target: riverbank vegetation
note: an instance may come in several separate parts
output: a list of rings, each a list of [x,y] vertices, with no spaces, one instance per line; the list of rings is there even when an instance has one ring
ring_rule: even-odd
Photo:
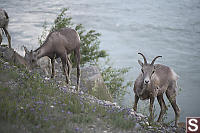
[[[104,50],[101,50],[100,47],[101,42],[100,41],[101,34],[94,30],[86,30],[84,26],[81,24],[74,24],[72,21],[72,17],[68,16],[67,13],[68,9],[64,8],[65,9],[62,9],[60,15],[59,13],[52,25],[47,25],[47,22],[44,22],[43,29],[43,31],[41,35],[38,39],[41,46],[49,32],[60,29],[60,28],[67,27],[74,28],[79,34],[81,42],[80,53],[81,51],[81,64],[82,66],[87,65],[98,65],[102,74],[104,80],[106,85],[108,88],[113,98],[120,103],[120,102],[125,94],[128,87],[132,87],[134,82],[130,81],[125,81],[125,77],[128,72],[130,68],[114,68],[110,61],[108,53]],[[71,56],[72,62],[74,62],[74,57],[73,55]],[[103,64],[99,62],[99,58]]]

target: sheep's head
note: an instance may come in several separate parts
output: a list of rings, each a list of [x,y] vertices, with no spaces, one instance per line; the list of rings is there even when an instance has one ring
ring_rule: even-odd
[[[154,63],[157,58],[161,57],[163,56],[156,56],[150,64],[148,63],[147,62],[146,57],[141,53],[137,53],[141,55],[142,55],[142,56],[144,60],[144,64],[142,61],[138,60],[138,62],[141,66],[142,68],[141,69],[143,77],[143,81],[144,85],[146,85],[150,84],[152,76],[155,72],[156,71],[156,67],[155,67]]]
[[[37,58],[36,53],[31,50],[32,51],[28,51],[28,49],[24,46],[25,53],[25,57],[24,57],[28,64],[32,67],[36,67],[37,65]]]

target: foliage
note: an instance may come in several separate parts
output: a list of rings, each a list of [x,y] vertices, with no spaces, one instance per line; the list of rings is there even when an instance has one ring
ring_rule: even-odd
[[[108,59],[103,66],[100,67],[103,78],[106,85],[109,89],[110,92],[113,97],[119,101],[121,101],[123,97],[127,91],[125,90],[129,87],[132,87],[133,83],[132,81],[129,81],[125,83],[125,78],[124,78],[127,73],[128,72],[130,68],[126,67],[128,68],[116,68],[112,67],[112,66],[109,62],[111,61]]]
[[[48,32],[54,31],[64,27],[68,27],[75,28],[79,35],[81,40],[81,45],[80,49],[81,53],[81,65],[90,64],[98,64],[98,62],[100,58],[104,58],[108,55],[105,50],[100,50],[100,42],[99,37],[102,35],[94,30],[92,30],[86,31],[86,30],[82,24],[74,25],[76,24],[72,23],[72,18],[68,16],[66,16],[66,11],[67,13],[68,9],[64,8],[55,20],[53,25],[50,28],[50,30],[47,30],[47,23],[44,23],[43,27],[44,29],[40,38],[39,39],[40,44],[42,44]],[[106,85],[110,91],[113,97],[119,99],[117,100],[122,100],[122,99],[126,92],[126,88],[132,86],[132,82],[129,82],[131,81],[125,83],[125,79],[124,77],[130,68],[122,68],[118,69],[113,67],[109,64],[109,60],[107,60],[105,64],[106,65],[104,65],[100,67],[102,74],[104,80]],[[76,62],[74,61],[74,57],[72,54],[71,58],[72,62]]]

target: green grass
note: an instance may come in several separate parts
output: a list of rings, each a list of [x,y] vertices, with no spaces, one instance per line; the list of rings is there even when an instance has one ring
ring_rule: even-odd
[[[4,68],[2,62],[0,62],[0,74],[2,75],[0,78],[1,85],[0,86],[0,123],[7,125],[0,128],[0,132],[9,132],[8,129],[12,130],[13,127],[19,131],[24,132],[76,132],[77,125],[83,128],[89,124],[96,124],[97,118],[101,119],[107,126],[107,124],[114,128],[118,128],[123,130],[133,128],[135,124],[133,119],[126,117],[126,112],[114,110],[110,108],[98,105],[94,103],[90,103],[87,99],[83,99],[80,95],[71,93],[65,93],[58,88],[52,83],[44,83],[38,74],[29,73],[29,72],[23,69],[17,68]],[[15,85],[8,85],[11,80]]]

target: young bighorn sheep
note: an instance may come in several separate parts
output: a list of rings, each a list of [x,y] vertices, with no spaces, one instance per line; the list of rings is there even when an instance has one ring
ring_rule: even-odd
[[[145,57],[142,53],[138,53],[138,54],[142,55],[143,59],[144,59],[144,63],[142,63],[139,59],[138,62],[142,68],[141,70],[142,72],[137,78],[134,85],[135,100],[133,108],[136,112],[137,108],[137,104],[139,99],[143,100],[150,99],[150,105],[149,109],[150,115],[150,119],[153,120],[153,105],[155,97],[157,97],[157,99],[161,108],[161,109],[158,120],[156,121],[161,122],[162,118],[165,113],[167,108],[163,98],[163,93],[165,93],[173,108],[175,113],[175,126],[178,126],[178,123],[180,115],[180,110],[176,103],[176,95],[177,81],[178,77],[176,73],[170,68],[167,66],[160,64],[154,64],[155,60],[160,57],[163,57],[161,56],[156,56],[151,63],[152,64],[147,63],[147,61]]]
[[[11,48],[11,38],[9,32],[7,30],[8,25],[9,21],[9,19],[8,15],[6,11],[0,8],[0,27],[2,30],[3,31],[4,31],[6,36],[8,40],[9,48]],[[2,42],[2,36],[0,32],[0,45]]]
[[[27,62],[28,65],[30,65],[30,69],[33,69],[35,67],[40,67],[44,72],[47,77],[51,72],[51,67],[52,69],[51,64],[50,62],[51,62],[50,58],[46,56],[42,57],[36,61],[31,62],[28,58],[27,60],[27,57],[30,53],[28,50],[24,45],[23,47],[25,51],[25,57],[24,57]]]
[[[0,45],[0,53],[1,57],[5,59],[6,61],[14,63],[16,65],[21,65],[27,68],[28,69],[32,68],[31,67],[21,55],[17,53],[14,49],[6,47],[1,47]]]
[[[77,32],[74,30],[70,28],[62,28],[59,30],[57,30],[50,33],[49,34],[44,42],[40,47],[33,51],[26,51],[25,58],[25,59],[29,61],[29,63],[33,63],[35,62],[42,57],[47,56],[51,59],[52,69],[52,73],[51,77],[53,78],[55,74],[54,67],[55,58],[61,58],[63,70],[66,80],[67,86],[69,83],[69,77],[71,69],[70,59],[69,59],[68,55],[69,55],[73,52],[74,52],[77,68],[77,85],[76,89],[79,90],[80,78],[80,38]],[[66,65],[67,63],[68,70],[66,70]]]

